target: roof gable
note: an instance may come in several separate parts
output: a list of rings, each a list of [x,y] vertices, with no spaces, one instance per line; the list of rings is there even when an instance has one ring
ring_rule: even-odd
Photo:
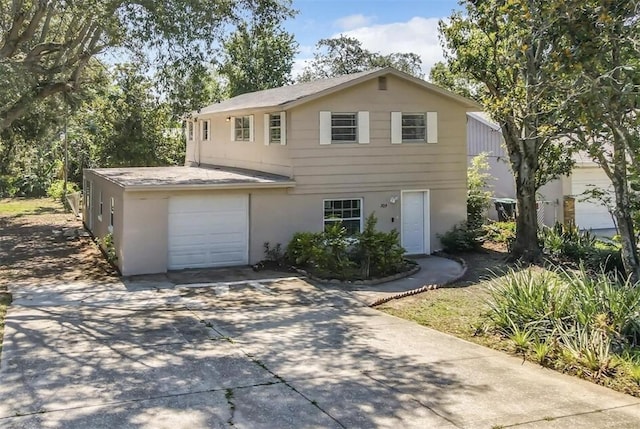
[[[192,113],[192,115],[218,113],[226,113],[254,109],[264,109],[275,108],[283,110],[341,90],[371,79],[390,74],[411,82],[431,91],[451,99],[461,104],[468,109],[477,109],[481,107],[471,100],[420,79],[407,74],[390,67],[374,69],[358,73],[339,76],[337,77],[296,84],[244,94],[211,105]]]

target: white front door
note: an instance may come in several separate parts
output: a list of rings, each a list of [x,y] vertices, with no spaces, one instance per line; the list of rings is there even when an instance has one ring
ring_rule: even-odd
[[[429,191],[403,191],[401,195],[401,237],[402,245],[409,254],[426,254],[430,253],[430,235],[429,212]]]
[[[168,269],[176,269],[232,266],[248,264],[248,213],[249,207],[247,194],[221,194],[215,195],[175,196],[170,198],[169,203],[168,258]]]

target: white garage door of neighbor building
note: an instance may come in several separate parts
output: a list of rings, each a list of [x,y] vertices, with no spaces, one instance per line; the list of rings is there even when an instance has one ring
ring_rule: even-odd
[[[402,245],[409,254],[426,254],[430,253],[429,191],[403,191],[401,194],[401,237]]]
[[[168,232],[168,269],[218,267],[248,264],[248,195],[224,195],[194,196],[181,196],[171,197],[169,201]]]
[[[611,182],[604,172],[599,168],[575,168],[572,173],[571,184],[572,182],[572,195],[576,198],[575,203],[575,217],[576,225],[584,229],[604,229],[615,228],[612,219],[606,207],[598,202],[586,201],[579,201],[584,198],[583,192],[592,188],[591,184],[601,189],[611,191]]]

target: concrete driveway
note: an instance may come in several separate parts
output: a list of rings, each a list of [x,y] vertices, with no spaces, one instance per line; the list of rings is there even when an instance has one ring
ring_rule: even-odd
[[[640,400],[556,373],[370,309],[343,291],[319,289],[299,278],[278,279],[275,273],[258,273],[273,278],[181,287],[154,281],[131,283],[60,282],[14,285],[14,301],[7,318],[0,374],[0,428],[223,428],[497,428],[501,427],[544,428],[636,428],[640,426]]]

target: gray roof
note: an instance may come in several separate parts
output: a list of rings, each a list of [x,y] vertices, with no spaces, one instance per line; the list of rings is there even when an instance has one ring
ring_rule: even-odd
[[[176,189],[213,188],[244,188],[267,187],[289,187],[294,186],[294,182],[291,178],[256,171],[213,166],[201,167],[193,167],[174,166],[170,167],[141,167],[119,168],[99,168],[89,170],[128,190]]]
[[[192,113],[193,115],[239,111],[251,109],[272,108],[278,107],[283,108],[292,103],[303,102],[308,98],[315,96],[320,96],[345,86],[349,86],[379,75],[393,74],[418,84],[463,103],[470,107],[481,107],[474,102],[456,94],[390,67],[372,69],[367,71],[303,83],[289,85],[272,89],[243,94],[221,102],[214,104]]]
[[[495,130],[499,132],[501,128],[499,124],[492,120],[491,116],[485,112],[477,111],[479,112],[467,112],[468,116],[473,118]]]

